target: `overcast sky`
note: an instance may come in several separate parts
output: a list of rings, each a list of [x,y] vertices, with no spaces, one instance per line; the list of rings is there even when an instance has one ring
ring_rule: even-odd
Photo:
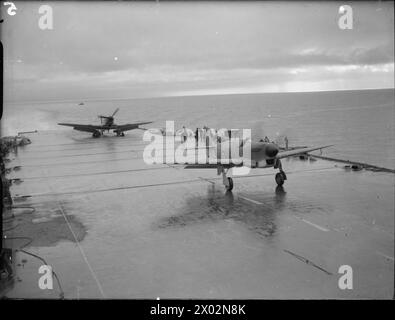
[[[113,2],[91,2],[82,3],[72,2],[46,3],[53,7],[54,30],[42,31],[38,26],[40,2],[16,2],[17,14],[10,17],[2,6],[2,40],[4,47],[4,94],[7,101],[121,98],[205,94],[334,90],[394,87],[394,13],[393,2],[348,2],[353,9],[354,25],[353,30],[341,30],[338,25],[340,2],[326,3],[296,2],[217,2],[181,2],[149,3]]]

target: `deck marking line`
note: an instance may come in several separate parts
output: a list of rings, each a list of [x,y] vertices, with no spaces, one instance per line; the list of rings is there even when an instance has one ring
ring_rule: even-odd
[[[282,250],[287,253],[288,253],[296,258],[301,261],[306,263],[307,264],[311,265],[316,268],[324,272],[329,275],[333,275],[332,273],[328,271],[317,265],[308,259],[307,259],[304,257],[290,251],[285,249]]]
[[[168,167],[153,167],[151,168],[145,168],[133,169],[125,170],[107,171],[88,173],[70,174],[62,175],[42,176],[22,177],[16,178],[14,179],[29,180],[38,179],[40,180],[50,178],[65,178],[79,176],[87,176],[102,175],[113,174],[122,173],[133,172],[148,171],[152,170],[169,169]]]
[[[63,210],[62,204],[58,203],[58,207],[59,207],[64,218],[72,234],[81,253],[98,287],[101,294],[104,299],[106,298],[104,292],[100,283],[88,260],[81,246],[80,245],[78,240],[73,230],[72,229],[70,224]]]
[[[262,205],[264,204],[260,202],[243,196],[237,196],[240,198],[253,203],[258,205]]]
[[[377,251],[376,252],[376,253],[390,260],[394,261],[394,257],[389,256],[381,252]]]
[[[296,217],[300,220],[322,231],[329,232],[327,231],[331,231],[330,230],[320,226],[309,221],[302,218]]]

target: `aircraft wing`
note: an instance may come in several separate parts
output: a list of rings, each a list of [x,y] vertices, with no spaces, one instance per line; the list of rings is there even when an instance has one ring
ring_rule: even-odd
[[[214,169],[218,167],[218,165],[214,164],[193,164],[191,165],[187,165],[183,168],[186,169]]]
[[[72,128],[79,131],[92,132],[94,132],[98,130],[104,129],[104,126],[90,125],[73,124],[69,123],[58,123],[58,125],[74,127]]]
[[[186,169],[215,169],[219,167],[217,166],[221,166],[225,168],[240,167],[244,165],[240,164],[202,164],[192,164],[188,165],[188,164],[183,168]]]
[[[130,124],[119,125],[113,126],[112,130],[113,129],[118,130],[123,132],[124,131],[132,130],[134,129],[138,129],[140,125],[142,125],[152,123],[152,121],[150,122],[142,122]]]
[[[304,148],[287,151],[279,152],[276,157],[278,159],[280,159],[292,156],[303,154],[313,151],[326,148],[329,147],[333,146],[331,145],[326,145],[328,146],[314,147],[308,148]]]

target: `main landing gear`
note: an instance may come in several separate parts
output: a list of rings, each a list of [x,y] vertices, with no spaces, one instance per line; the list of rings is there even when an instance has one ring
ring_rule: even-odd
[[[285,173],[282,169],[282,167],[281,160],[279,159],[277,160],[276,161],[274,167],[275,169],[278,168],[280,172],[278,172],[275,176],[275,180],[278,186],[282,186],[287,178],[287,177]]]
[[[118,131],[115,131],[118,137],[119,136],[124,137],[125,136],[124,132],[120,131],[122,132]]]
[[[230,177],[228,177],[226,176],[227,172],[229,169],[225,169],[224,167],[220,166],[217,169],[217,175],[223,174],[222,175],[223,179],[223,183],[227,191],[231,191],[233,188],[233,179]]]
[[[275,177],[275,180],[278,186],[282,186],[287,178],[284,172],[285,171],[280,171],[282,172],[277,173]]]
[[[94,131],[92,135],[94,138],[99,138],[101,136],[101,132],[99,131]]]
[[[234,183],[233,185],[233,180],[231,177],[227,177],[227,173],[229,169],[230,168],[227,169],[222,166],[218,166],[217,169],[217,175],[218,175],[222,174],[223,182],[224,185],[227,191],[231,191],[233,189]],[[274,167],[275,169],[279,169],[279,171],[275,176],[275,180],[277,184],[277,185],[281,187],[287,179],[287,177],[285,173],[282,169],[282,167],[280,159],[277,159],[275,163],[274,162]]]

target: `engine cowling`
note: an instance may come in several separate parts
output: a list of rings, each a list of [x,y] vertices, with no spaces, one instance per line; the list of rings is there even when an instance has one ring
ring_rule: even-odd
[[[265,145],[265,155],[269,158],[273,158],[277,155],[279,151],[278,147],[275,144],[271,143],[270,143]]]

